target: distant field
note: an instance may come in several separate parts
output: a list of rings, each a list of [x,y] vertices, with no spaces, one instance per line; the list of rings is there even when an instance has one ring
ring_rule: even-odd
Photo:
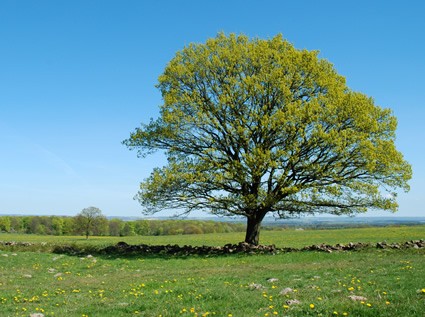
[[[353,229],[309,230],[298,231],[291,229],[280,231],[262,231],[260,237],[260,244],[274,244],[278,247],[293,247],[297,248],[309,245],[324,243],[331,244],[355,242],[374,243],[385,240],[389,243],[394,242],[401,242],[425,238],[425,225],[420,226],[404,227],[357,228]],[[204,234],[198,235],[143,236],[123,237],[89,237],[88,241],[83,236],[48,236],[17,234],[0,234],[0,241],[40,242],[69,244],[70,243],[104,246],[115,244],[120,241],[124,241],[130,244],[149,244],[153,245],[162,244],[197,245],[223,245],[229,243],[237,243],[244,240],[244,233],[238,232],[236,233]]]
[[[24,252],[0,246],[0,316],[18,316],[27,317],[35,313],[41,313],[45,316],[98,317],[111,316],[180,316],[184,317],[201,316],[370,316],[425,316],[425,249],[391,250],[370,249],[356,252],[325,253],[312,251],[271,255],[192,256],[184,257],[131,255],[74,256],[54,254],[49,252]],[[320,243],[377,242],[385,240],[389,243],[425,238],[425,226],[417,227],[297,231],[263,232],[261,239],[262,244],[297,247]],[[100,246],[114,244],[120,240],[134,245],[140,243],[161,244],[221,245],[243,241],[243,234],[226,234],[119,238],[101,237],[92,237],[87,241],[82,237],[65,237],[1,234],[0,241],[47,242],[48,245],[73,243]],[[349,299],[352,295],[359,296],[357,300]],[[286,288],[287,294],[280,294]]]

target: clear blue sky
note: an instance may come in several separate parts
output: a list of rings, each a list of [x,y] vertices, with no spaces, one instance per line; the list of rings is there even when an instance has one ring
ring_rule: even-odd
[[[424,131],[425,105],[425,1],[223,1],[187,1],[51,0],[27,1],[1,0],[0,8],[0,214],[75,215],[87,206],[96,206],[109,216],[141,216],[141,206],[132,199],[138,188],[139,182],[149,175],[153,167],[163,165],[164,159],[159,154],[142,160],[120,143],[139,125],[158,115],[161,96],[155,85],[166,64],[183,46],[193,42],[204,42],[219,31],[241,33],[253,37],[268,38],[280,33],[298,48],[321,50],[321,56],[334,64],[339,74],[346,76],[348,87],[374,97],[377,105],[392,109],[398,118],[397,147],[412,165],[414,173],[410,192],[399,196],[400,209],[396,216],[424,216],[425,178],[425,135]],[[393,215],[387,212],[371,213],[367,215]]]

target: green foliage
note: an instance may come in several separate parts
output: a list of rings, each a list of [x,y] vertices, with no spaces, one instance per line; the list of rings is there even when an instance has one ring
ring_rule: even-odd
[[[30,233],[30,224],[32,217],[30,216],[26,216],[22,217],[22,228],[25,228],[25,232],[28,233]]]
[[[160,117],[136,129],[124,143],[131,149],[137,149],[141,157],[158,150],[165,151],[169,165],[154,170],[150,177],[141,184],[137,197],[148,214],[166,208],[188,211],[195,209],[205,209],[217,215],[242,215],[248,217],[248,230],[259,230],[258,225],[268,211],[281,218],[305,214],[327,213],[336,215],[361,213],[371,209],[397,210],[395,189],[410,190],[407,182],[411,177],[411,167],[396,149],[394,144],[397,122],[391,111],[375,105],[373,99],[361,93],[352,91],[346,86],[344,77],[338,74],[331,63],[318,57],[318,51],[297,50],[280,35],[268,40],[256,39],[221,33],[204,44],[191,44],[182,50],[167,64],[157,86],[161,91],[164,102],[160,109]]]
[[[109,221],[104,217],[100,217],[90,228],[89,235],[100,236],[110,235],[111,236],[126,236],[171,235],[210,233],[241,232],[245,230],[245,226],[241,222],[233,223],[210,221],[182,220],[148,220],[124,221],[116,218]],[[80,214],[75,217],[44,216],[42,217],[34,216],[16,217],[0,217],[0,231],[2,222],[7,224],[10,218],[10,223],[15,225],[8,230],[2,231],[11,232],[28,233],[46,235],[64,235],[68,236],[73,235],[86,234],[84,220]]]
[[[52,216],[51,219],[51,226],[54,231],[54,234],[58,235],[62,235],[63,234],[64,218],[56,216]]]
[[[86,235],[86,239],[88,239],[89,235],[100,235],[99,232],[101,233],[103,232],[102,228],[105,228],[105,219],[107,228],[107,221],[103,215],[100,209],[93,207],[89,207],[84,209],[75,217],[76,228],[78,231]]]
[[[70,235],[74,232],[75,228],[75,219],[71,217],[64,217],[63,220],[63,234],[66,235]]]
[[[109,234],[112,236],[120,236],[124,226],[124,222],[122,220],[118,219],[111,219],[109,223]]]
[[[137,220],[135,223],[135,233],[138,235],[149,235],[150,231],[150,222],[146,220]]]
[[[135,223],[133,222],[125,222],[123,230],[123,236],[132,236],[136,235],[135,230]]]
[[[0,231],[4,231],[9,232],[11,228],[11,222],[10,217],[0,217]]]
[[[149,220],[150,234],[155,235],[168,235],[191,234],[215,233],[234,232],[241,232],[246,230],[246,227],[241,222],[232,223],[213,221],[182,220]]]
[[[30,221],[29,233],[38,234],[36,233],[43,234],[44,234],[43,226],[40,223],[40,217],[32,217]]]
[[[105,218],[107,217],[101,216],[97,221],[97,223],[93,230],[93,235],[98,236],[102,236],[109,235],[109,221]]]
[[[22,232],[22,222],[23,222],[21,218],[19,217],[10,217],[11,226],[11,230],[13,230],[15,232]]]

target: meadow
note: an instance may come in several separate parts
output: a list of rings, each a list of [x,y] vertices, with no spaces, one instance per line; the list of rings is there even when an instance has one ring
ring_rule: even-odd
[[[0,246],[0,316],[27,316],[38,313],[49,316],[271,316],[425,316],[425,249],[392,250],[372,248],[360,251],[329,253],[308,251],[273,255],[187,256],[101,255],[96,253],[79,255],[55,254],[50,251],[57,244],[71,244],[80,246],[88,251],[124,241],[131,244],[221,245],[243,241],[243,233],[212,234],[147,237],[90,237],[88,241],[81,237],[63,237],[30,235],[0,234],[0,241],[20,241],[37,243],[28,248]],[[385,240],[389,243],[425,238],[425,226],[329,230],[293,230],[262,232],[260,240],[262,244],[275,244],[279,247],[296,247],[324,243],[330,244],[354,242],[376,243]]]

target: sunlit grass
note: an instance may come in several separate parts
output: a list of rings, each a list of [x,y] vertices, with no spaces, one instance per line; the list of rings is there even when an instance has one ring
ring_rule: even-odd
[[[47,252],[21,252],[25,249],[14,251],[0,246],[0,291],[0,316],[28,316],[37,312],[50,316],[230,316],[425,316],[425,275],[422,270],[425,265],[424,249],[386,250],[372,249],[356,252],[325,253],[312,252],[283,253],[275,255],[190,256],[186,257],[134,255],[130,256],[114,255],[75,256],[54,254]],[[417,227],[300,231],[262,232],[262,243],[297,247],[325,242],[330,244],[354,242],[401,242],[425,237],[424,227]],[[227,234],[151,237],[128,237],[122,238],[92,237],[87,241],[82,237],[61,237],[1,234],[0,240],[26,241],[40,244],[46,241],[48,245],[53,243],[94,245],[99,246],[114,244],[120,240],[134,245],[139,243],[158,244],[220,245],[242,241],[243,234]],[[365,299],[351,300],[350,295],[360,296]],[[285,288],[292,289],[285,294],[279,294]],[[299,304],[291,304],[290,300],[297,300]],[[267,281],[272,278],[278,279],[272,282]]]
[[[425,237],[425,226],[414,226],[412,227],[393,227],[371,228],[342,229],[326,230],[311,230],[297,231],[293,230],[275,231],[262,231],[260,237],[260,244],[274,244],[278,247],[291,247],[298,248],[308,245],[324,243],[331,244],[355,242],[372,243],[376,243],[385,240],[390,243],[421,239]],[[130,244],[140,244],[163,245],[171,244],[188,245],[207,245],[211,246],[222,245],[229,243],[238,243],[244,240],[244,233],[240,232],[234,233],[207,234],[195,235],[146,236],[106,237],[91,236],[88,241],[82,236],[51,236],[16,234],[0,234],[0,241],[15,241],[39,243],[44,242],[58,244],[76,244],[87,245],[106,246],[115,244],[120,241],[124,241]]]
[[[425,287],[425,279],[422,269],[425,265],[423,251],[376,251],[370,252],[351,252],[334,254],[307,252],[272,255],[205,257],[119,257],[81,257],[43,253],[23,252],[0,257],[0,309],[4,316],[27,316],[31,313],[41,312],[47,316],[200,316],[216,315],[222,316],[286,316],[331,315],[335,312],[352,316],[422,316],[425,312],[423,304],[425,294],[420,290]],[[356,301],[348,299],[350,295],[362,296],[368,300]],[[251,284],[261,284],[264,288],[252,289]],[[300,304],[288,305],[288,301],[296,299]],[[286,288],[293,290],[284,295],[279,292]],[[267,282],[271,278],[279,279],[273,282]]]

